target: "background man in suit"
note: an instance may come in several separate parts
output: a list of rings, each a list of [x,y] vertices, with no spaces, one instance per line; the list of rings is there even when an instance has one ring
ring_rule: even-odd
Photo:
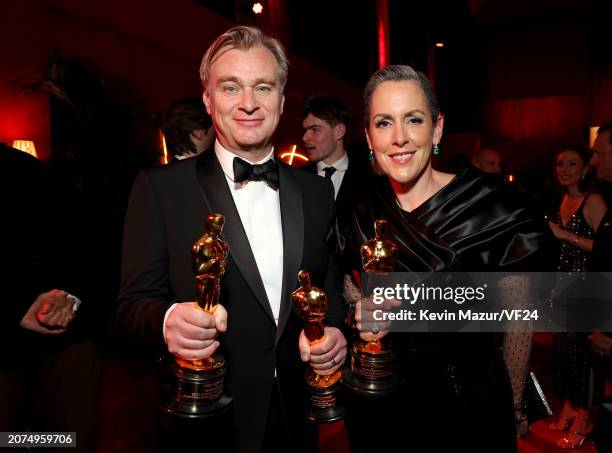
[[[340,101],[334,98],[326,96],[315,96],[307,99],[303,111],[303,127],[305,131],[302,140],[308,157],[312,163],[316,165],[316,171],[319,176],[330,178],[333,183],[336,199],[341,189],[343,180],[349,168],[349,158],[345,148],[345,140],[350,119],[350,113],[348,107]]]
[[[349,157],[345,147],[350,116],[350,110],[345,104],[335,98],[327,96],[313,96],[307,99],[302,112],[304,134],[302,139],[307,155],[311,162],[305,169],[332,181],[335,193],[337,218],[334,224],[334,230],[343,229],[348,222],[352,206],[364,191],[368,189],[368,183],[373,176],[372,167],[363,159],[359,159],[357,155],[353,154]],[[338,243],[335,251],[339,253],[343,245]],[[337,238],[344,237],[338,234]]]
[[[595,233],[591,258],[593,269],[597,271],[608,272],[612,269],[612,164],[612,121],[608,121],[599,127],[592,149],[593,153],[590,164],[595,169],[597,181],[596,186],[604,198],[608,206],[608,210],[601,221],[599,227]],[[612,380],[612,332],[603,333],[598,331],[589,335],[589,340],[594,353],[594,361],[595,377]],[[599,451],[608,451],[612,443],[612,438],[610,434],[612,426],[612,411],[608,408],[612,399],[609,395],[604,401],[607,405],[602,405],[593,436]]]
[[[288,65],[282,45],[255,28],[239,26],[227,31],[214,42],[204,56],[200,71],[204,89],[203,99],[217,132],[214,149],[173,165],[141,173],[134,184],[125,224],[122,278],[117,319],[118,330],[126,335],[126,344],[136,343],[147,346],[155,354],[164,350],[187,359],[204,359],[218,349],[228,361],[227,387],[234,395],[234,425],[238,452],[286,452],[316,449],[316,438],[309,434],[303,419],[302,407],[303,375],[306,361],[323,375],[333,373],[342,366],[346,355],[346,342],[340,330],[344,315],[336,269],[325,240],[334,214],[332,185],[325,180],[275,161],[271,139],[282,113]],[[213,315],[194,309],[195,283],[190,258],[191,245],[202,233],[205,215],[216,212],[226,215],[224,238],[231,248],[226,271],[222,279],[221,302]],[[311,270],[314,284],[327,290],[330,301],[325,340],[310,347],[305,340],[302,321],[292,307],[290,294],[297,286],[297,272],[304,268]]]
[[[477,168],[486,173],[501,175],[502,171],[501,162],[502,162],[501,155],[495,149],[489,148],[482,148],[477,151],[473,154],[471,162],[473,166]]]
[[[595,235],[594,240],[592,254],[592,261],[593,269],[600,271],[606,271],[612,268],[610,258],[612,251],[612,212],[610,208],[612,203],[612,121],[604,124],[598,129],[598,133],[593,145],[593,154],[589,164],[595,169],[596,177],[596,188],[602,195],[609,209],[604,216]]]

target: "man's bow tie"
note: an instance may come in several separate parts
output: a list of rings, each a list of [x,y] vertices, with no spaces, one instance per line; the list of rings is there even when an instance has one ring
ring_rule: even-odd
[[[278,168],[276,162],[272,159],[262,164],[251,164],[242,159],[236,157],[233,159],[234,181],[237,183],[248,181],[254,181],[263,180],[272,188],[276,190],[279,188],[279,183]]]

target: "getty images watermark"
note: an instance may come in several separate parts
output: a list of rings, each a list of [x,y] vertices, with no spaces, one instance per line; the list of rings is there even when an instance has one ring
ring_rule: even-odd
[[[558,331],[591,332],[597,330],[612,331],[612,273],[522,273],[480,272],[474,273],[440,272],[427,274],[404,273],[374,274],[362,273],[362,296],[369,298],[362,305],[362,320],[366,323],[384,322],[390,331],[405,332],[449,332],[470,331],[502,332],[511,330]]]

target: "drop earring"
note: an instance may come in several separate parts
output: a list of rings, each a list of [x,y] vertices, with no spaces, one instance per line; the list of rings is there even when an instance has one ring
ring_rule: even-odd
[[[437,144],[433,146],[433,155],[438,156],[440,154],[440,150],[438,145]]]
[[[374,159],[374,154],[372,149],[369,150],[368,159],[369,161],[373,161]]]

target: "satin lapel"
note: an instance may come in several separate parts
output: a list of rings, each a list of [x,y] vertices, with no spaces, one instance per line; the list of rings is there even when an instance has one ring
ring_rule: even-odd
[[[200,155],[197,159],[197,172],[200,189],[206,205],[211,213],[222,213],[225,217],[225,223],[222,236],[229,246],[230,256],[236,264],[257,300],[274,324],[274,319],[261,277],[238,212],[224,174],[212,148]]]
[[[280,312],[276,339],[277,343],[282,334],[292,309],[291,293],[297,285],[297,276],[302,259],[304,240],[304,218],[301,192],[295,180],[288,167],[279,162],[280,201],[283,237],[283,285]]]

